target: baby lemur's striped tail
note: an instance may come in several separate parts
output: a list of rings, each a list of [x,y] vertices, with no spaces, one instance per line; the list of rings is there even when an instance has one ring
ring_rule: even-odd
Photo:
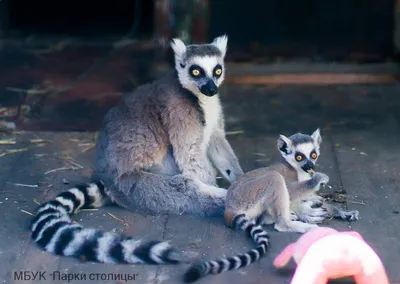
[[[197,263],[189,268],[184,275],[184,282],[189,283],[194,282],[203,277],[210,274],[219,274],[226,271],[239,269],[239,268],[247,266],[253,263],[266,254],[269,244],[269,234],[263,229],[261,225],[257,225],[254,221],[250,223],[244,214],[242,214],[235,217],[232,223],[233,228],[237,230],[246,230],[249,235],[258,246],[254,249],[250,250],[244,254],[240,254],[232,257],[218,259],[218,260]]]
[[[30,229],[32,233],[32,240],[36,243],[43,249],[56,255],[71,256],[85,260],[106,263],[153,264],[162,264],[166,263],[175,264],[179,262],[178,257],[178,253],[170,246],[168,242],[160,241],[142,241],[110,232],[103,232],[93,229],[85,229],[81,225],[74,223],[70,216],[84,208],[91,208],[103,206],[107,199],[104,186],[101,182],[91,183],[91,184],[78,186],[60,194],[54,199],[38,207],[35,218],[32,220]]]

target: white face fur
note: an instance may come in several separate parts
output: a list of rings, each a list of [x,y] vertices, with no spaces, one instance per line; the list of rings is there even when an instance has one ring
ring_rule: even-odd
[[[187,46],[179,39],[173,39],[171,46],[175,54],[175,67],[177,71],[179,80],[183,87],[189,90],[199,98],[205,97],[211,97],[218,93],[218,88],[222,83],[225,77],[224,57],[225,57],[227,46],[227,36],[225,35],[215,38],[211,44],[195,45],[196,49],[193,49],[194,46]]]
[[[284,159],[299,173],[305,173],[314,168],[320,154],[320,145],[322,141],[319,128],[310,135],[300,134],[300,133],[293,135],[289,138],[281,134],[278,141],[278,147]]]

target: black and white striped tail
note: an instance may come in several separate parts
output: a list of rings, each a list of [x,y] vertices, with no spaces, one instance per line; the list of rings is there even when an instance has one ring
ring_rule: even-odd
[[[256,225],[255,222],[249,222],[244,214],[235,217],[233,221],[233,227],[240,230],[246,230],[257,246],[256,248],[249,251],[244,254],[240,254],[232,257],[218,259],[213,261],[201,262],[190,267],[186,272],[184,276],[184,282],[189,283],[194,282],[203,277],[210,274],[219,274],[226,271],[235,270],[250,265],[266,254],[269,244],[269,234],[263,229],[261,225]]]
[[[60,194],[54,199],[38,207],[35,217],[31,223],[32,240],[36,243],[43,249],[56,255],[71,256],[85,260],[106,263],[152,264],[170,263],[174,264],[178,263],[176,251],[170,246],[168,242],[160,241],[149,241],[147,242],[126,237],[110,232],[103,232],[93,229],[85,229],[80,225],[72,222],[71,216],[76,213],[81,209],[99,207],[103,206],[107,198],[104,185],[100,182],[86,185],[77,186],[67,191]]]

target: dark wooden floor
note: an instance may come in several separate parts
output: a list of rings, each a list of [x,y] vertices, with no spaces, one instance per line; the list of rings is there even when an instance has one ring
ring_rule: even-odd
[[[400,283],[399,263],[400,259],[400,204],[400,100],[398,85],[376,86],[276,87],[238,86],[228,85],[221,91],[227,127],[228,138],[238,156],[245,171],[268,165],[278,157],[275,145],[278,134],[289,135],[298,131],[310,133],[318,127],[322,130],[323,141],[322,154],[318,164],[319,170],[328,174],[331,179],[332,190],[346,190],[345,202],[337,205],[359,210],[361,219],[353,223],[330,221],[324,225],[346,230],[350,228],[359,231],[382,258],[392,283]],[[95,132],[60,132],[54,131],[60,121],[83,121],[98,120],[97,111],[92,118],[80,109],[70,109],[63,115],[59,114],[51,128],[43,127],[44,131],[27,130],[11,134],[2,134],[0,149],[0,261],[0,283],[4,278],[4,283],[67,283],[67,279],[54,281],[51,273],[58,271],[63,275],[86,275],[87,281],[74,280],[69,283],[96,283],[88,280],[90,273],[137,274],[136,280],[130,283],[181,283],[181,278],[188,265],[170,266],[137,266],[82,263],[74,259],[55,257],[36,248],[29,239],[28,226],[31,217],[28,212],[33,212],[38,204],[47,201],[73,184],[87,181],[91,173],[94,159],[93,144],[95,140]],[[169,240],[189,257],[207,259],[242,252],[253,246],[244,235],[225,228],[221,218],[204,219],[186,216],[148,216],[126,211],[116,207],[105,207],[95,211],[86,211],[78,214],[76,220],[86,226],[121,232],[128,235],[150,239],[154,238]],[[206,278],[198,283],[263,283],[278,284],[290,282],[292,269],[279,273],[272,268],[272,260],[283,247],[297,238],[297,234],[275,232],[271,230],[271,250],[262,260],[247,268]],[[82,80],[81,84],[88,86],[96,80],[113,92],[122,85],[115,83],[120,76],[111,72],[106,82],[99,76]],[[46,280],[26,281],[17,280],[14,273],[23,271],[44,271]],[[104,101],[94,98],[95,93],[92,88],[93,107],[99,108]],[[23,80],[9,76],[10,80],[14,78],[15,87],[23,88]],[[49,111],[42,114],[48,121],[52,120],[50,106]],[[0,94],[10,85],[2,80]],[[10,63],[9,68],[16,72],[23,64],[17,66]],[[116,281],[98,281],[98,283],[119,283]],[[58,73],[71,76],[68,71]],[[77,86],[77,93],[84,91]],[[62,94],[66,101],[69,96]]]

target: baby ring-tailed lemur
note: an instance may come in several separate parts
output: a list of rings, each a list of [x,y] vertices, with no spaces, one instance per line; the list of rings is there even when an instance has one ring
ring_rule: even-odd
[[[84,228],[72,222],[71,215],[83,208],[98,207],[110,201],[128,209],[150,213],[192,214],[204,216],[222,215],[227,191],[217,187],[214,168],[218,169],[228,181],[233,182],[243,174],[237,158],[225,137],[223,115],[218,92],[225,75],[224,59],[227,48],[227,37],[222,35],[209,44],[186,46],[179,38],[170,42],[175,55],[175,70],[163,78],[156,81],[139,87],[132,93],[126,96],[120,105],[112,108],[107,114],[96,145],[96,168],[92,184],[76,187],[58,195],[55,199],[40,206],[31,225],[32,240],[45,250],[60,255],[80,257],[87,260],[110,263],[178,263],[178,256],[167,242],[154,241],[146,242],[124,237],[117,234]]]
[[[251,250],[246,253],[224,259],[198,263],[189,268],[184,277],[185,282],[193,282],[202,277],[209,274],[216,274],[250,265],[264,255],[268,249],[269,241],[268,233],[263,229],[262,225],[275,223],[274,227],[277,231],[286,232],[296,232],[303,233],[316,226],[327,218],[334,217],[349,220],[358,220],[358,211],[346,211],[323,203],[323,198],[317,195],[321,185],[328,183],[329,179],[326,174],[314,171],[315,165],[320,153],[320,145],[322,141],[319,128],[311,136],[300,133],[295,134],[288,138],[283,135],[279,137],[277,145],[282,157],[282,161],[269,167],[257,169],[246,173],[229,187],[226,202],[225,221],[228,226],[238,230],[245,230],[257,245],[255,249]]]

